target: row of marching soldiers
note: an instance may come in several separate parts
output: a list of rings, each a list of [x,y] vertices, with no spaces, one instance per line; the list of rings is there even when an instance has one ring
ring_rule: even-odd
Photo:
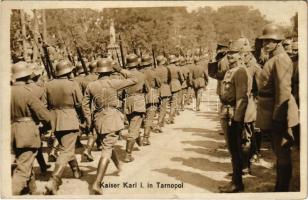
[[[291,151],[294,143],[299,147],[299,86],[298,49],[296,40],[292,45],[291,40],[286,40],[280,27],[274,24],[269,24],[264,27],[262,35],[257,39],[262,43],[262,47],[260,57],[254,57],[253,50],[250,45],[248,39],[242,37],[233,41],[227,46],[220,45],[216,56],[216,60],[209,63],[208,67],[209,71],[209,76],[218,80],[217,90],[221,103],[221,108],[220,112],[221,124],[229,152],[231,156],[232,171],[231,175],[232,179],[230,183],[219,187],[220,192],[232,193],[244,191],[244,185],[242,179],[242,175],[251,174],[251,163],[258,160],[260,156],[261,138],[265,135],[270,138],[273,150],[276,156],[276,180],[274,192],[284,192],[289,191],[289,187],[292,175],[292,156]]]
[[[44,82],[40,78],[41,73],[33,63],[19,62],[12,65],[11,117],[12,151],[15,155],[16,166],[13,172],[12,183],[12,189],[14,196],[26,193],[35,194],[40,194],[35,184],[35,177],[33,171],[34,160],[37,159],[43,173],[51,166],[46,164],[42,153],[41,134],[51,133],[56,139],[51,146],[50,161],[55,161],[55,167],[51,177],[45,187],[44,194],[56,194],[61,184],[64,170],[68,164],[72,170],[74,177],[79,178],[83,175],[78,165],[75,154],[76,142],[80,134],[80,130],[88,135],[87,145],[82,157],[86,161],[94,161],[91,151],[95,143],[101,147],[101,155],[99,159],[96,178],[91,187],[91,192],[95,194],[103,194],[100,185],[111,160],[120,172],[121,165],[114,147],[127,121],[128,125],[128,134],[126,138],[126,154],[123,162],[133,162],[132,150],[135,144],[141,145],[150,145],[150,132],[162,132],[165,123],[174,123],[179,112],[184,110],[186,105],[191,104],[194,95],[196,99],[196,110],[200,111],[201,94],[208,82],[207,70],[203,63],[205,57],[178,57],[171,55],[167,58],[161,55],[156,57],[157,67],[153,67],[152,57],[145,55],[140,59],[134,54],[128,54],[126,58],[126,69],[121,68],[118,63],[109,58],[101,58],[88,64],[90,73],[86,75],[80,64],[74,66],[67,60],[60,60],[55,66],[56,79]],[[144,124],[144,133],[140,134],[142,123]],[[157,123],[154,119],[157,113],[158,117]]]

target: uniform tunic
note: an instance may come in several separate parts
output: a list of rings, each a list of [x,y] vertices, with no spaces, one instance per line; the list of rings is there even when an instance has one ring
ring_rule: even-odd
[[[12,146],[15,152],[17,166],[13,172],[12,183],[12,191],[14,195],[19,195],[30,179],[34,160],[35,158],[37,149],[41,146],[41,141],[38,128],[36,124],[41,121],[46,123],[50,123],[50,115],[48,111],[45,107],[43,103],[31,93],[24,83],[20,82],[16,82],[12,87],[11,94],[11,140]]]

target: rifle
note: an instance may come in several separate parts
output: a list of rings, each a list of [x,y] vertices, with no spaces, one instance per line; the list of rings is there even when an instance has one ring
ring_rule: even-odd
[[[52,74],[51,70],[47,62],[46,56],[45,58],[44,55],[41,54],[41,48],[40,48],[38,43],[37,42],[34,37],[34,35],[30,28],[28,24],[26,22],[26,25],[29,30],[30,34],[32,37],[34,41],[36,46],[37,46],[40,57],[46,71],[48,78],[49,79],[51,79],[53,77]],[[37,38],[41,40],[39,41],[43,41],[41,37],[40,39],[39,37]],[[44,51],[44,47],[42,45],[42,47]],[[40,32],[39,34],[41,35]]]
[[[75,65],[74,59],[72,58],[69,50],[62,36],[60,31],[58,29],[58,35],[62,43],[63,45],[64,43],[65,48],[68,58],[70,61],[71,62]]]
[[[125,61],[124,56],[122,43],[121,36],[119,33],[119,37],[120,49],[122,64],[123,68],[125,65]]]
[[[40,38],[43,43],[42,47],[44,52],[45,57],[47,65],[48,65],[50,72],[50,73],[54,79],[56,77],[54,69],[52,63],[50,59],[49,53],[47,48],[48,46],[42,38],[43,38],[41,32],[40,34]]]
[[[155,58],[155,53],[154,46],[152,43],[152,54],[154,67],[155,69],[157,66]]]
[[[120,58],[119,57],[118,52],[116,50],[116,54],[119,65],[121,66]]]
[[[73,40],[75,47],[77,51],[77,56],[78,54],[79,61],[81,61],[82,66],[86,75],[87,75],[89,74],[86,67],[85,63],[82,57],[82,55],[80,49],[77,44],[76,40],[71,29],[69,29],[70,32],[73,38]]]

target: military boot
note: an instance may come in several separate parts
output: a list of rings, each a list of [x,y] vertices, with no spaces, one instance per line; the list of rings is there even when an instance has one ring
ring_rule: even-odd
[[[111,159],[114,163],[117,169],[117,175],[119,175],[119,173],[120,173],[122,169],[121,164],[118,158],[116,151],[114,149],[112,150]]]
[[[95,139],[93,135],[89,135],[89,136],[86,149],[85,150],[83,153],[83,157],[84,157],[86,162],[90,162],[94,161],[94,159],[92,155],[91,154],[92,149],[94,145]]]
[[[127,140],[126,147],[126,154],[124,160],[126,162],[132,162],[134,159],[131,154],[132,154],[133,147],[135,142],[135,140]]]
[[[228,184],[224,186],[220,186],[219,189],[220,192],[223,193],[235,193],[239,192],[244,191],[244,186],[243,184],[237,185],[232,182],[228,183]]]
[[[57,152],[55,148],[52,148],[48,156],[48,162],[56,162],[58,156]]]
[[[100,150],[98,151],[102,150],[102,144],[99,138],[97,138],[96,141],[97,150]]]
[[[101,183],[104,177],[109,163],[109,159],[103,158],[101,157],[99,162],[98,164],[96,180],[94,182],[92,186],[92,190],[94,194],[98,195],[102,195],[103,193],[102,189],[101,188]]]
[[[79,135],[78,134],[77,139],[75,145],[76,148],[82,148],[83,146],[83,144],[81,142],[81,136]]]
[[[285,192],[289,191],[290,179],[291,181],[292,173],[292,166],[291,164],[283,165],[278,165],[277,163],[276,170],[276,179],[275,192]]]
[[[78,163],[76,159],[75,159],[73,160],[72,160],[68,162],[73,172],[73,176],[78,179],[82,177],[82,172],[79,168]]]
[[[136,140],[136,142],[139,147],[143,146],[143,138],[145,137],[141,136],[140,137],[140,133],[139,136]]]
[[[57,192],[59,188],[59,187],[62,183],[61,177],[62,177],[63,172],[65,168],[65,166],[61,166],[56,164],[51,178],[47,183],[45,186],[46,191],[43,193],[46,195],[55,195]]]
[[[42,195],[43,193],[37,190],[37,188],[35,180],[35,175],[33,171],[32,171],[30,179],[28,183],[28,189],[29,189],[28,193],[32,195]]]
[[[149,136],[150,138],[150,131],[151,127],[146,127],[144,130],[144,137],[143,142],[142,142],[144,146],[149,145],[150,145]]]

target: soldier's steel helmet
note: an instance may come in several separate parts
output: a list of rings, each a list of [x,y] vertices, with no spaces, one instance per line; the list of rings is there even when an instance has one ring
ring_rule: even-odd
[[[126,65],[128,68],[132,68],[137,66],[139,64],[138,57],[137,55],[133,54],[129,54],[128,56],[127,54],[126,61]]]
[[[97,66],[97,60],[92,61],[89,65],[89,68],[91,71],[95,69]]]
[[[57,63],[56,68],[56,76],[59,76],[67,74],[71,72],[73,68],[72,65],[72,63],[70,61],[66,60],[61,60],[61,61]]]
[[[156,60],[158,65],[162,65],[166,63],[166,58],[162,55],[160,55],[156,57]]]
[[[78,74],[80,74],[85,73],[81,62],[77,62],[79,63],[76,63],[76,70]]]
[[[175,55],[171,55],[167,58],[169,59],[169,63],[171,64],[176,62],[177,60],[176,56]]]
[[[245,52],[252,51],[249,41],[247,38],[242,37],[238,39],[230,42],[229,48],[228,51],[231,52]]]
[[[263,29],[262,35],[257,39],[271,39],[279,41],[281,41],[285,39],[283,32],[281,27],[275,24],[267,24]]]
[[[179,56],[179,62],[180,66],[184,66],[186,63],[186,59],[185,58],[181,56],[180,58]]]
[[[97,65],[96,72],[101,73],[113,72],[114,71],[112,63],[110,59],[106,58],[101,58],[103,59],[99,59],[97,62]]]
[[[32,70],[32,77],[36,77],[37,76],[42,75],[43,71],[41,67],[40,67],[35,63],[29,63],[28,62],[27,67]]]
[[[148,55],[144,55],[141,60],[141,66],[146,66],[152,64],[152,57]]]
[[[32,70],[31,69],[27,67],[27,63],[23,61],[19,61],[21,62],[18,62],[12,65],[11,71],[12,73],[12,77],[13,79],[17,79],[29,76],[32,74]]]

